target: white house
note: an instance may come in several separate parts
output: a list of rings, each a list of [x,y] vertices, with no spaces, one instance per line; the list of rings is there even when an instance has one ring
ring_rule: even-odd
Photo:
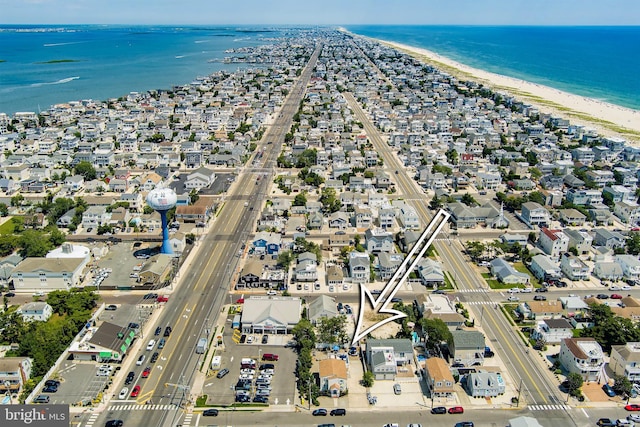
[[[583,337],[579,338],[566,338],[561,340],[559,358],[561,365],[570,373],[575,373],[581,376],[584,381],[588,382],[601,380],[600,374],[604,363],[604,354],[600,345],[592,337]]]
[[[560,261],[560,266],[562,271],[566,277],[572,280],[588,280],[590,275],[589,267],[581,260],[577,257],[570,253],[567,252],[562,254]]]
[[[51,317],[52,313],[52,307],[45,302],[35,301],[37,302],[30,302],[25,304],[18,309],[18,313],[20,313],[25,321],[41,321],[45,322]]]
[[[186,179],[184,185],[186,189],[194,189],[198,190],[203,188],[207,188],[211,186],[215,180],[216,176],[215,172],[204,167],[201,167],[189,174]]]
[[[568,251],[569,239],[567,235],[562,232],[562,230],[552,230],[542,226],[539,237],[538,244],[541,249],[554,260],[559,260],[561,254]]]
[[[622,267],[623,274],[626,279],[636,281],[640,280],[640,261],[637,256],[631,255],[615,255],[614,260]]]
[[[640,382],[640,342],[628,342],[625,344],[612,346],[609,364],[609,367],[615,375],[622,375],[629,379],[632,383],[636,383]]]
[[[54,290],[68,290],[72,287],[76,286],[81,282],[83,270],[87,263],[87,258],[47,258],[31,257],[25,259],[17,265],[10,275],[16,292],[36,292],[40,291],[47,292]]]

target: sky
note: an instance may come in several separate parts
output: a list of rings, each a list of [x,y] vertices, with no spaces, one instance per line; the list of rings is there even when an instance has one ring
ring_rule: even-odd
[[[243,24],[292,25],[356,25],[360,24],[419,25],[640,25],[640,0],[322,0],[318,1],[310,0],[0,0],[0,24],[180,24],[239,25]]]

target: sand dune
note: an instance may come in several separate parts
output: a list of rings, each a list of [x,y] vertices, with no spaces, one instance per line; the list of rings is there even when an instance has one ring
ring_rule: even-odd
[[[581,124],[587,127],[596,129],[601,134],[611,136],[619,136],[636,143],[640,143],[640,111],[569,93],[542,85],[470,67],[440,55],[426,49],[418,48],[394,42],[378,40],[382,43],[400,50],[431,64],[440,70],[467,80],[477,81],[496,90],[510,93],[520,99],[536,106],[542,112],[546,112],[570,119],[571,123]]]

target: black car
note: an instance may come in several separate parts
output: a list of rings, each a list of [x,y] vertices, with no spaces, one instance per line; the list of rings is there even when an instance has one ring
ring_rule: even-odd
[[[51,385],[49,386],[45,386],[42,390],[43,393],[56,393],[57,391],[57,386]]]
[[[202,415],[205,416],[218,416],[218,409],[208,409],[204,411],[203,411]]]
[[[535,295],[534,298],[535,301],[545,301],[548,299],[545,296],[541,295]]]
[[[158,352],[154,352],[150,360],[150,363],[155,363],[157,360],[159,356],[159,353]]]
[[[124,424],[122,420],[117,419],[115,420],[110,420],[106,422],[105,427],[122,427]]]
[[[218,379],[222,378],[229,373],[229,370],[226,368],[224,368],[218,372],[216,376]]]
[[[609,295],[605,294],[599,294],[595,297],[598,299],[608,299],[609,297]]]
[[[540,293],[548,292],[548,288],[546,287],[539,287],[541,288],[536,288],[535,292]]]
[[[6,295],[4,296],[9,297],[15,297],[15,293],[13,292],[8,292],[4,294]]]
[[[434,294],[445,294],[445,291],[441,289],[436,289],[438,290],[434,290],[433,293]]]
[[[261,371],[267,369],[275,369],[275,365],[271,363],[260,364],[259,369]]]
[[[154,332],[155,337],[156,336],[159,336],[162,331],[162,328],[161,327],[157,327]]]
[[[237,395],[235,399],[236,402],[245,403],[249,402],[251,401],[251,397],[247,395]]]
[[[125,385],[129,385],[130,384],[134,381],[135,377],[135,373],[132,371],[130,371],[127,376],[124,383]]]
[[[262,341],[261,339],[262,344],[267,344],[268,342],[268,338],[270,337],[266,334],[265,333],[262,337]]]
[[[242,334],[240,338],[239,343],[243,344],[244,342],[245,344],[246,339],[246,335],[244,334]]]
[[[117,310],[117,306],[113,304],[112,304],[105,306],[105,310],[109,311],[113,311]]]
[[[396,303],[402,303],[403,300],[402,299],[398,297],[395,297],[391,299],[391,302]]]
[[[341,408],[338,408],[331,410],[330,415],[333,416],[345,416],[346,414],[346,409]]]
[[[156,299],[158,296],[158,294],[156,293],[148,293],[143,296],[143,299]]]
[[[268,397],[266,396],[262,396],[258,395],[253,398],[253,402],[256,403],[268,403]]]
[[[53,386],[58,387],[60,385],[60,381],[56,380],[54,380],[50,379],[50,380],[45,381],[44,385],[47,386]]]
[[[323,408],[321,408],[313,411],[312,414],[314,416],[327,416],[327,410]]]
[[[431,409],[431,413],[434,414],[446,414],[447,410],[446,407],[440,406],[439,406]]]
[[[172,331],[172,328],[169,326],[167,326],[164,331],[164,332],[163,336],[165,337],[169,337]]]

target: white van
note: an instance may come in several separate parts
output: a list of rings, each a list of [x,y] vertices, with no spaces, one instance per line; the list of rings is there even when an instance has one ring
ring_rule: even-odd
[[[219,369],[221,365],[221,356],[214,356],[212,359],[211,365],[211,369]]]

